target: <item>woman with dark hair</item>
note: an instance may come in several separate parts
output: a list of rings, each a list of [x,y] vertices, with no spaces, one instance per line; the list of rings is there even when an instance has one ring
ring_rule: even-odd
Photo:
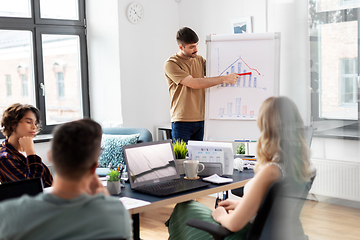
[[[34,147],[33,138],[40,130],[40,113],[38,109],[33,106],[26,104],[15,103],[7,108],[4,112],[1,121],[2,133],[6,138],[3,142],[0,151],[0,182],[16,181],[38,177],[42,178],[45,187],[51,186],[53,178],[47,166],[44,164],[39,156],[35,154]]]
[[[244,188],[244,194],[241,200],[228,199],[219,203],[219,206],[213,211],[200,203],[192,201],[177,204],[170,218],[166,223],[169,230],[170,239],[183,240],[188,239],[197,240],[213,239],[210,235],[200,230],[186,226],[187,220],[193,218],[220,224],[235,233],[225,239],[245,239],[250,228],[253,220],[268,189],[272,184],[280,180],[288,182],[295,182],[302,186],[310,180],[310,172],[309,149],[305,139],[305,134],[303,121],[295,104],[288,97],[271,97],[264,101],[260,108],[257,120],[257,124],[261,132],[257,147],[257,162],[254,169],[255,173],[254,178],[247,182]],[[283,229],[289,227],[289,225],[283,225]],[[276,231],[280,229],[273,229]]]

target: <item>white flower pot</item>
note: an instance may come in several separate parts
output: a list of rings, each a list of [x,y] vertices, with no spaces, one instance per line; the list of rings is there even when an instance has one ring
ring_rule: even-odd
[[[184,165],[183,166],[183,161],[187,159],[177,159],[175,160],[180,174],[185,174]]]
[[[113,195],[117,195],[121,193],[121,185],[120,181],[114,181],[116,182],[111,181],[107,181],[107,185],[106,187],[110,194]]]

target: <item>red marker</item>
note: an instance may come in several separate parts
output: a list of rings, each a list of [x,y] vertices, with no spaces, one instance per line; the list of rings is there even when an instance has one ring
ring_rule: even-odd
[[[247,75],[251,75],[253,73],[249,72],[245,72],[247,73],[236,74],[240,76]]]

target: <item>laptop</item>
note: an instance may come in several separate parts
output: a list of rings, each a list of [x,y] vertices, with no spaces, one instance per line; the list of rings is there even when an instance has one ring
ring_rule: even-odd
[[[126,145],[123,147],[123,151],[130,183],[131,189],[144,193],[157,196],[166,196],[177,193],[199,188],[208,186],[210,184],[199,179],[197,180],[188,180],[181,177],[180,176],[176,162],[171,139],[163,141],[141,143],[130,145]]]
[[[16,198],[17,198],[23,195],[23,194],[27,194],[31,196],[34,196],[41,192],[43,192],[43,183],[41,178],[35,178],[31,179],[27,179],[18,181],[7,182],[0,184],[0,201],[7,199]]]

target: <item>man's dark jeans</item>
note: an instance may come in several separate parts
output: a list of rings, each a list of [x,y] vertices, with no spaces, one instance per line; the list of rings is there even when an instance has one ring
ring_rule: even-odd
[[[173,142],[178,139],[183,139],[183,141],[187,143],[189,139],[190,140],[198,140],[202,141],[203,140],[204,132],[204,121],[199,121],[197,122],[172,122],[172,136]]]

